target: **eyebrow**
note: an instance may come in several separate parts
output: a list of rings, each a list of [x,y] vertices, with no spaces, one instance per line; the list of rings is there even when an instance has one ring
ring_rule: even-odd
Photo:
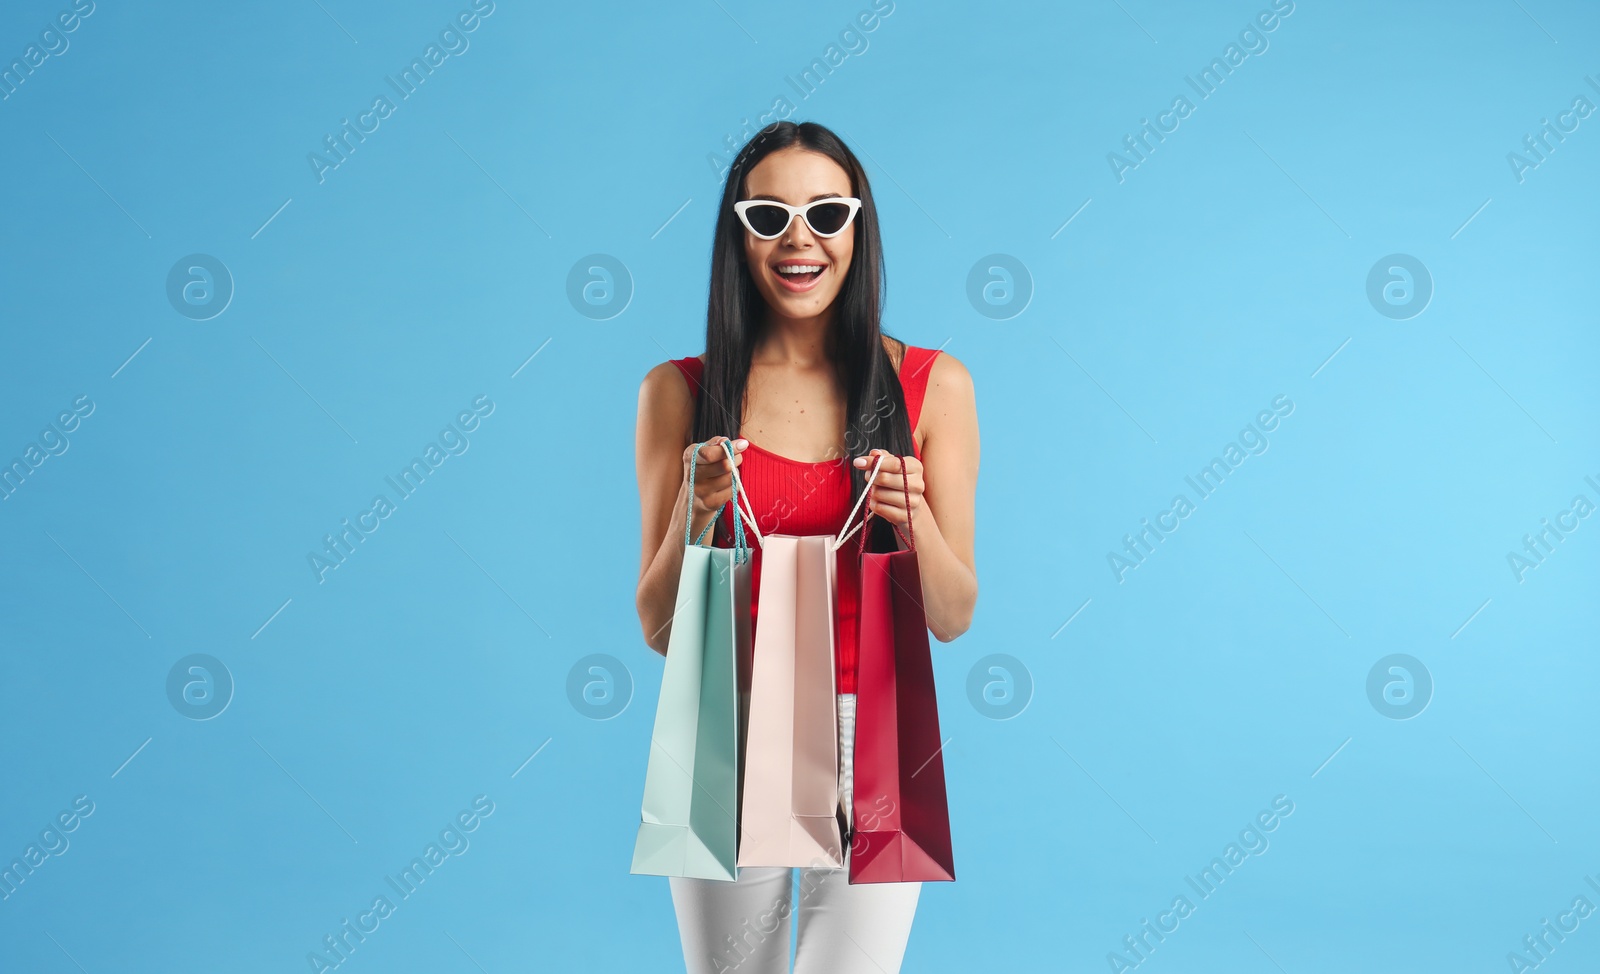
[[[834,198],[844,198],[842,193],[824,193],[815,195],[806,202],[813,202],[821,199]],[[779,197],[772,194],[757,194],[748,198],[755,199],[770,200],[780,202],[785,202]]]

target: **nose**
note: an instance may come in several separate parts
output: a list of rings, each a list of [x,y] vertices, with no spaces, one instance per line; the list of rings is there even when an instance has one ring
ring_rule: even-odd
[[[791,246],[800,246],[814,241],[814,236],[805,220],[803,215],[796,214],[791,220],[782,239],[783,242]]]

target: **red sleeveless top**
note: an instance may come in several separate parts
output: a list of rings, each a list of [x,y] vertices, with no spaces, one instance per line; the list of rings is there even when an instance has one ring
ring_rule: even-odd
[[[771,533],[801,536],[839,533],[856,499],[851,492],[851,457],[813,462],[798,461],[768,451],[751,441],[743,453],[738,470],[757,525],[764,536]],[[858,571],[855,554],[859,531],[838,551],[836,564],[838,584],[835,621],[836,685],[837,693],[854,693],[856,672]],[[899,373],[911,431],[916,430],[932,364],[939,351],[907,345]],[[685,375],[692,395],[698,397],[704,364],[695,356],[670,361]],[[757,623],[762,551],[752,540],[752,634]],[[734,512],[726,506],[719,518],[724,538],[732,538]],[[855,524],[865,515],[865,502],[856,513]],[[914,457],[922,459],[913,441]]]

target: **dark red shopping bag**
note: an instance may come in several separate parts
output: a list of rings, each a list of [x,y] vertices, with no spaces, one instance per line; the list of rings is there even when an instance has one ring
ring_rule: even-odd
[[[883,553],[866,551],[870,508],[861,525],[856,711],[853,759],[853,826],[848,883],[954,881],[953,855],[931,652],[913,529],[905,550]],[[903,484],[907,482],[901,457]]]

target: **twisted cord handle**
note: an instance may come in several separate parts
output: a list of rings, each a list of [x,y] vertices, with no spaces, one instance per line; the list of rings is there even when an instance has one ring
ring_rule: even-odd
[[[690,465],[688,484],[688,499],[684,538],[685,546],[698,545],[712,525],[716,522],[717,518],[713,517],[699,535],[691,541],[690,536],[692,528],[695,472],[697,468],[699,459],[699,452],[705,441],[693,444],[693,459]]]
[[[753,511],[753,506],[744,490],[736,464],[732,469],[734,496],[727,502],[738,516],[734,517],[734,546],[736,563],[743,564],[750,556],[750,547],[745,538],[744,525],[747,521],[759,545],[764,545],[764,540],[752,514],[746,513],[747,509]],[[694,479],[699,457],[699,451],[705,441],[694,444],[695,462],[691,463],[689,478],[689,509],[685,526],[685,546],[698,545],[721,517],[721,508],[697,536],[692,542],[689,537],[692,528]],[[722,445],[731,462],[734,458],[730,440],[723,440]],[[738,497],[745,501],[742,509],[737,502]]]
[[[839,547],[848,539],[850,535],[863,528],[866,522],[866,517],[860,524],[846,532],[843,526],[848,526],[854,518],[856,512],[867,498],[871,490],[871,485],[876,476],[881,465],[887,454],[880,454],[872,469],[865,478],[866,487],[847,516],[839,534],[834,540],[834,546]]]
[[[903,489],[908,515],[908,526],[912,532],[912,537],[908,538],[905,532],[901,531],[898,524],[890,523],[896,534],[905,542],[910,550],[915,550],[914,543],[914,526],[910,518],[909,491],[909,481],[904,462],[905,457],[896,455],[901,467]],[[858,549],[858,554],[864,554],[867,538],[867,532],[863,529]],[[869,507],[861,525],[864,529],[867,522],[874,515]],[[875,487],[870,480],[865,493],[870,494]],[[875,465],[874,474],[877,469]]]
[[[906,542],[909,549],[915,550],[914,537],[914,524],[909,502],[909,481],[906,469],[904,456],[898,456],[901,466],[903,486],[903,492],[906,502],[908,520],[907,528],[910,533],[909,539],[904,533],[901,533],[897,524],[893,526],[895,530]]]
[[[730,461],[734,488],[734,492],[728,503],[732,506],[735,532],[736,563],[742,564],[749,559],[751,550],[745,539],[744,525],[748,523],[751,531],[755,536],[758,545],[764,547],[764,540],[753,516],[753,505],[744,489],[737,465],[733,464],[734,454],[730,440],[723,440],[722,445]],[[738,499],[743,499],[744,507],[739,506]]]

